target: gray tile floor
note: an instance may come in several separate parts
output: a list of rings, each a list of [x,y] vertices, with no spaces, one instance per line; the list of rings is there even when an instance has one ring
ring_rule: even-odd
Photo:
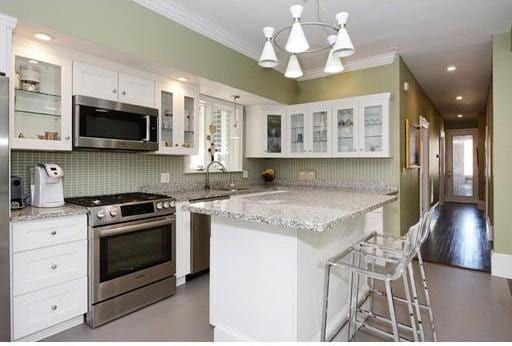
[[[512,296],[508,286],[507,280],[494,277],[486,273],[427,263],[426,268],[432,295],[434,313],[440,341],[512,341]],[[46,341],[212,341],[213,331],[208,322],[208,276],[202,276],[178,288],[178,292],[175,296],[136,312],[96,329],[91,329],[83,324],[47,339]],[[357,341],[385,341],[361,331],[357,337]],[[375,308],[384,311],[385,306],[382,300]],[[401,319],[405,320],[401,309]],[[400,291],[398,286],[396,292]]]

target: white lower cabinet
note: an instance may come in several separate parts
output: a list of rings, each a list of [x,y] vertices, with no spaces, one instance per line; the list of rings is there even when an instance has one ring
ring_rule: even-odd
[[[13,251],[11,260],[12,280],[12,327],[14,340],[37,340],[71,327],[70,321],[83,322],[83,314],[87,312],[88,287],[87,268],[87,222],[86,215],[79,215],[36,220],[16,222],[11,225]]]
[[[190,258],[191,254],[190,247],[190,212],[181,210],[183,206],[189,204],[189,202],[178,202],[176,205],[176,240],[177,244],[176,249],[176,276],[178,285],[185,283],[185,278],[191,271]]]

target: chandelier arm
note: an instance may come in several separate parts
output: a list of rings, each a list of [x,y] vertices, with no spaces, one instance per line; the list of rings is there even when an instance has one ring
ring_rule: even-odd
[[[334,30],[337,33],[339,29],[333,25],[321,22],[312,21],[310,22],[301,22],[302,27],[303,26],[319,26]],[[278,39],[280,35],[287,31],[291,30],[292,26],[291,25],[286,27],[285,27],[278,31],[277,32],[274,36],[273,40],[274,44],[278,49],[282,51],[286,51],[286,49],[279,44]],[[304,52],[300,53],[301,54],[314,53],[322,51],[331,48],[331,45],[327,44],[325,46],[315,49],[310,49]]]

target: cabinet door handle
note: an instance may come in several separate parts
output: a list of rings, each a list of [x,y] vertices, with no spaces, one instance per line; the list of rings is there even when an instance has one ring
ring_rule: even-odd
[[[58,306],[56,305],[52,305],[51,308],[52,312],[53,311],[57,310]]]
[[[126,95],[126,91],[122,91],[122,95]]]
[[[51,235],[55,236],[57,233],[57,231],[53,230],[55,231],[51,231]]]
[[[53,270],[56,270],[58,266],[56,265],[58,264],[53,264],[49,267]]]
[[[115,87],[112,91],[113,93],[117,93],[117,89]]]

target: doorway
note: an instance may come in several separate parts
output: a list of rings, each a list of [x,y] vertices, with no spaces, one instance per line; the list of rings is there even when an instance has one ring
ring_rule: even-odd
[[[457,129],[457,130],[447,130],[446,173],[446,183],[447,189],[446,198],[446,202],[467,203],[478,204],[478,177],[477,154],[478,133],[476,129]]]

